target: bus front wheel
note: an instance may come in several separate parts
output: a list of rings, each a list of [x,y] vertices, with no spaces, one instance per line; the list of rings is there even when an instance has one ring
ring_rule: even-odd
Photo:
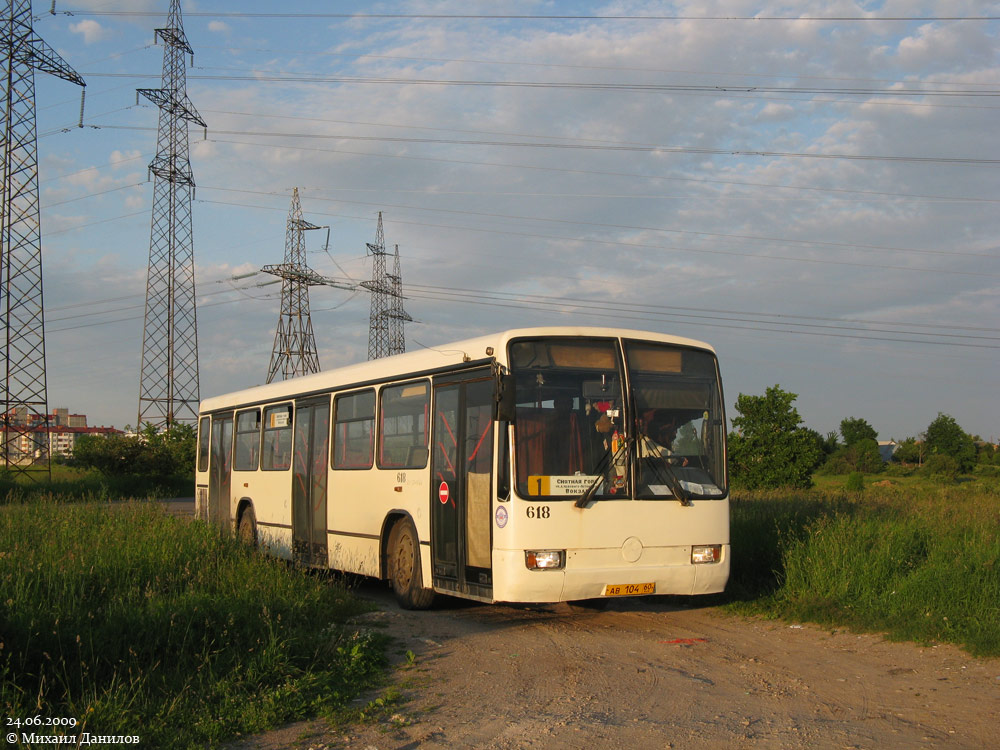
[[[388,544],[388,576],[399,604],[403,609],[425,609],[430,606],[434,597],[434,590],[423,587],[420,559],[419,541],[413,523],[408,519],[401,519],[392,527]]]

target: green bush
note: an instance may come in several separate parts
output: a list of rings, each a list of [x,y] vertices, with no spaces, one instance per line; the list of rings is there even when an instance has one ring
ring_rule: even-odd
[[[849,473],[845,486],[846,490],[851,491],[857,491],[859,492],[864,490],[864,482],[863,473],[856,471]]]
[[[938,481],[947,482],[955,482],[958,477],[960,466],[959,461],[951,456],[940,454],[933,454],[927,458],[922,470],[922,474]]]

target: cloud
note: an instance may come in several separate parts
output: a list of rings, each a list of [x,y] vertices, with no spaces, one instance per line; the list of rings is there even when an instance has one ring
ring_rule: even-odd
[[[995,111],[972,105],[983,101],[762,92],[761,86],[853,88],[990,83],[1000,74],[996,49],[982,46],[996,25],[675,22],[506,24],[412,19],[404,23],[331,22],[318,42],[297,27],[262,22],[234,49],[215,47],[200,21],[186,31],[202,65],[267,74],[535,82],[535,87],[309,83],[189,78],[187,93],[211,127],[191,129],[191,158],[198,187],[194,206],[203,396],[255,383],[266,374],[281,290],[248,277],[237,291],[223,277],[282,260],[291,187],[299,186],[305,219],[331,228],[329,255],[322,249],[326,231],[307,233],[309,264],[323,275],[369,279],[376,213],[384,210],[385,243],[400,246],[406,309],[418,321],[406,327],[409,349],[525,324],[603,324],[658,330],[710,341],[720,353],[728,394],[757,393],[775,383],[800,394],[799,407],[817,430],[835,429],[844,415],[862,413],[886,436],[917,434],[939,409],[953,414],[966,429],[989,434],[1000,415],[990,387],[997,365],[994,320],[1000,319],[1000,227],[995,170],[983,165],[764,156],[764,152],[995,158]],[[80,262],[46,267],[46,279],[76,302],[118,296],[117,280],[83,288],[76,281],[95,252],[115,253],[123,267],[145,269],[151,216],[125,216],[152,203],[153,185],[66,204],[73,216],[46,215],[46,232],[78,224],[85,228],[52,236],[51,247]],[[144,128],[76,132],[43,141],[46,174],[68,173],[89,160],[62,155],[105,137],[101,152],[129,162],[44,185],[48,204],[115,187],[148,162],[156,146],[154,110],[149,106],[106,116],[105,122]],[[365,358],[368,297],[318,286],[309,292],[323,367]],[[133,321],[62,331],[63,339],[95,335],[95,348],[122,349],[124,362],[137,359],[142,307]],[[892,321],[949,345],[901,344],[888,323],[866,333],[867,320]],[[651,90],[663,82],[719,88],[686,94]],[[930,416],[914,418],[906,400],[929,404]],[[123,414],[104,421],[134,421],[132,396]],[[548,305],[530,295],[580,300]],[[121,390],[134,392],[139,373],[132,372]],[[141,298],[145,277],[127,287]],[[682,148],[703,148],[722,153],[683,153]],[[148,51],[148,70],[163,53]],[[93,402],[109,413],[113,399]],[[646,304],[648,315],[624,309]]]
[[[208,27],[209,31],[216,33],[229,33],[230,29],[229,25],[224,22],[215,20],[209,22]]]
[[[87,19],[70,25],[70,29],[74,33],[82,35],[86,44],[92,44],[108,38],[113,34],[110,30],[106,29],[96,21]]]

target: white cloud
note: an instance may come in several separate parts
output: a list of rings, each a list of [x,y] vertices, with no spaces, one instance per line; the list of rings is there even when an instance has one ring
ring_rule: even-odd
[[[109,30],[100,25],[97,21],[86,19],[70,25],[71,31],[84,37],[85,43],[89,45],[103,40],[108,38],[113,34]]]
[[[224,22],[215,20],[209,22],[208,27],[209,31],[216,33],[228,33],[230,29],[229,25]]]

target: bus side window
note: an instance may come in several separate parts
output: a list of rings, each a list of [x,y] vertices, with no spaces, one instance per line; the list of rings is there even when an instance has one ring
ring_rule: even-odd
[[[292,405],[286,404],[273,407],[269,407],[264,410],[263,431],[261,459],[261,469],[266,470],[287,470],[291,465],[292,443]]]
[[[373,389],[335,397],[334,405],[333,441],[331,455],[332,469],[368,469],[372,467],[374,450],[375,394]]]
[[[236,420],[236,446],[234,462],[234,470],[241,471],[257,471],[260,445],[260,409],[253,409],[237,413]]]
[[[208,470],[209,455],[210,449],[210,417],[202,417],[199,422],[198,449],[197,472],[204,472]]]
[[[385,386],[380,393],[380,421],[378,459],[379,468],[406,469],[423,469],[427,463],[428,425],[427,415],[429,410],[430,390],[428,381],[394,386]]]

